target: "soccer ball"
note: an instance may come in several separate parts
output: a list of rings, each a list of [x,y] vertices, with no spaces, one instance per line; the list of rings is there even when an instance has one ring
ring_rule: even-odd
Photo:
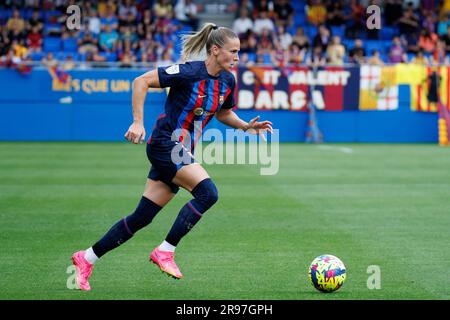
[[[337,290],[341,287],[344,282],[346,278],[346,268],[342,261],[335,256],[328,254],[324,254],[326,255],[321,255],[315,258],[311,264],[308,271],[309,278],[313,286],[318,290],[322,292],[332,292]]]

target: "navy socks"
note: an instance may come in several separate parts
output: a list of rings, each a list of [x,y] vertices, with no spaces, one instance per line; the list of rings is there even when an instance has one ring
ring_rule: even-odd
[[[186,235],[200,219],[205,212],[217,202],[218,198],[218,192],[216,186],[209,177],[199,183],[191,192],[194,197],[195,198],[191,200],[182,208],[166,238],[167,242],[176,247],[182,237]]]
[[[91,247],[98,258],[119,246],[128,240],[139,230],[150,224],[153,219],[162,208],[146,197],[142,197],[137,207],[133,213],[115,223],[104,236]],[[217,188],[210,178],[200,182],[191,192],[194,197],[182,208],[166,238],[167,242],[176,247],[182,237],[188,233],[200,219],[205,212],[217,202],[218,198]]]
[[[112,226],[110,230],[92,247],[94,252],[99,258],[128,240],[139,230],[150,224],[153,219],[162,208],[152,201],[144,197],[142,197],[137,207],[133,213],[117,222],[116,224]]]

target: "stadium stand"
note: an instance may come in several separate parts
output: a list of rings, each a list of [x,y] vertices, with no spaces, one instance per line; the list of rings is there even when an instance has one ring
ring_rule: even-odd
[[[180,59],[181,35],[197,29],[207,20],[232,28],[234,21],[238,19],[242,8],[246,7],[246,15],[253,27],[239,35],[242,42],[242,53],[246,53],[248,63],[272,64],[277,55],[278,44],[283,40],[283,50],[290,52],[297,50],[291,46],[300,46],[302,59],[290,59],[289,63],[305,64],[315,46],[321,44],[323,57],[330,63],[327,49],[332,37],[338,37],[345,48],[344,63],[355,63],[350,56],[356,39],[361,40],[366,56],[359,62],[370,63],[369,54],[377,50],[383,63],[390,63],[390,53],[394,38],[399,37],[400,45],[405,52],[408,62],[413,61],[420,50],[430,62],[447,62],[450,51],[450,30],[448,20],[448,0],[407,1],[395,0],[384,1],[314,0],[265,0],[261,1],[241,0],[155,0],[151,1],[137,0],[70,2],[81,7],[80,28],[69,28],[67,24],[68,15],[65,7],[55,0],[35,0],[31,1],[0,1],[0,66],[14,66],[22,62],[38,64],[49,51],[58,59],[64,59],[69,52],[76,62],[86,62],[86,51],[104,58],[106,67],[120,65],[123,59],[132,58],[129,67],[138,66],[142,63],[176,62]],[[382,28],[373,32],[365,27],[366,9],[371,4],[379,5],[382,10]],[[297,28],[302,28],[311,46],[296,42]],[[284,29],[291,37],[279,34],[280,26]],[[439,48],[446,48],[442,58]],[[23,46],[25,50],[17,50],[17,44]],[[91,37],[89,41],[85,38],[86,33]],[[32,30],[36,25],[38,35]],[[268,32],[261,31],[268,28]]]

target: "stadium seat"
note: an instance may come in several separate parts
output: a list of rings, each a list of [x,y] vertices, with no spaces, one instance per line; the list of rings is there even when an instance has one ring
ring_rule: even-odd
[[[249,53],[248,54],[249,61],[257,62],[256,61],[256,54],[251,52]]]
[[[312,25],[305,25],[304,28],[304,32],[306,36],[308,36],[311,41],[316,36],[317,32],[317,27]]]
[[[356,41],[349,39],[343,39],[342,42],[342,44],[346,47],[347,51],[348,51],[354,47],[354,42]]]
[[[64,51],[69,52],[76,52],[78,47],[77,43],[77,39],[75,38],[69,38],[62,40],[62,47]]]
[[[44,26],[44,35],[48,35],[54,33],[60,33],[62,30],[61,25],[57,23],[51,24],[53,23],[45,23]]]
[[[397,28],[390,26],[386,26],[382,25],[384,26],[380,29],[379,37],[383,40],[391,40],[394,36],[398,35],[398,28]]]
[[[344,39],[345,35],[345,26],[332,26],[330,31],[331,31],[332,36],[338,36],[342,39],[340,40]]]
[[[304,10],[305,2],[301,0],[299,1],[292,1],[291,4],[294,10],[298,12],[299,11]]]
[[[34,61],[41,61],[44,56],[44,53],[42,52],[34,52],[30,54],[30,58]]]
[[[272,58],[271,54],[263,54],[263,63],[266,64],[272,64]]]
[[[294,16],[293,22],[294,26],[304,26],[307,22],[306,15],[300,11],[296,14]]]
[[[364,46],[367,52],[367,55],[370,55],[373,49],[380,51],[378,52],[382,52],[383,50],[380,46],[381,42],[377,40],[367,40],[364,42]]]
[[[43,44],[43,50],[46,52],[57,52],[61,50],[61,39],[58,37],[44,37]]]
[[[56,23],[57,19],[61,14],[61,12],[57,10],[48,10],[50,11],[45,11],[44,16],[44,21],[47,23]]]

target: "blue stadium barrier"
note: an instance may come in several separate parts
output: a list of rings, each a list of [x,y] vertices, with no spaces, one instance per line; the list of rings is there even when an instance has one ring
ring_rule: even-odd
[[[53,80],[47,70],[34,70],[30,75],[23,75],[12,69],[0,69],[0,87],[8,88],[0,97],[0,141],[123,141],[123,135],[132,121],[131,106],[131,83],[133,79],[148,70],[107,69],[70,71],[72,81],[65,85]],[[317,111],[317,120],[326,142],[378,142],[389,143],[393,142],[436,143],[438,139],[437,113],[411,112],[407,99],[402,98],[410,95],[409,90],[399,86],[399,108],[394,111]],[[301,142],[305,140],[308,123],[308,112],[280,110],[251,110],[236,110],[237,115],[247,121],[258,115],[273,122],[275,128],[280,130],[280,142]],[[145,125],[149,136],[157,117],[163,112],[166,95],[164,90],[148,93],[145,112]],[[227,127],[214,119],[209,127],[216,127],[224,134]]]

